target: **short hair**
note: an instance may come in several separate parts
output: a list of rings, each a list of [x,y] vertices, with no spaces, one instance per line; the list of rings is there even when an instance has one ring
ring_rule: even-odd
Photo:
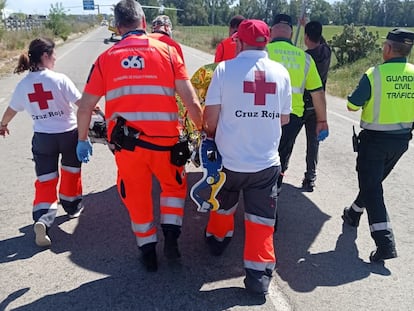
[[[311,21],[305,25],[305,33],[311,41],[317,43],[321,42],[322,36],[322,25],[320,22],[316,21]]]
[[[120,0],[116,5],[114,9],[114,16],[115,26],[119,27],[132,28],[136,28],[142,24],[142,20],[145,16],[144,12],[141,6],[137,1],[133,0]]]
[[[402,57],[406,57],[410,54],[412,47],[412,45],[407,44],[400,42],[393,41],[391,40],[387,40],[387,42],[390,46],[393,52],[402,56]]]
[[[240,15],[237,15],[235,16],[230,20],[229,25],[230,28],[238,28],[238,27],[243,20],[245,20],[244,16]]]

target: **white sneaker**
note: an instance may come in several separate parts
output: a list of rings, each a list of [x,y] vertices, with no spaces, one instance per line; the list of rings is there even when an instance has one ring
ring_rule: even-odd
[[[83,202],[80,202],[77,207],[76,211],[74,213],[70,214],[68,214],[68,217],[71,219],[78,218],[82,212],[84,208],[84,207],[82,203]]]
[[[47,234],[46,226],[44,223],[40,222],[36,222],[34,225],[35,241],[37,245],[43,247],[47,247],[51,245],[51,240],[49,236]]]

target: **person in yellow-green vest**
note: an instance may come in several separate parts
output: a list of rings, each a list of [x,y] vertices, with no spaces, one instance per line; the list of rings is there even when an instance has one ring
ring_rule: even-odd
[[[366,208],[371,235],[376,245],[376,250],[372,252],[369,258],[371,262],[377,262],[397,257],[394,237],[391,225],[384,202],[382,183],[408,148],[411,139],[414,119],[414,65],[407,62],[407,58],[412,48],[414,41],[414,33],[404,29],[394,29],[388,33],[382,49],[384,63],[368,69],[362,77],[357,87],[348,98],[347,106],[349,111],[356,111],[362,108],[360,125],[362,130],[356,139],[355,148],[357,152],[356,169],[358,173],[359,192],[357,197],[350,207],[344,209],[342,217],[345,223],[357,228],[363,211]]]
[[[271,41],[267,46],[269,58],[282,64],[288,71],[290,76],[292,89],[292,112],[290,115],[290,121],[282,127],[282,134],[279,148],[279,152],[281,164],[281,173],[278,179],[278,192],[280,192],[284,174],[288,167],[288,163],[292,152],[295,141],[302,127],[303,123],[304,104],[303,97],[305,89],[310,93],[315,108],[317,124],[316,127],[316,133],[318,141],[324,140],[329,134],[327,119],[325,94],[322,82],[313,58],[303,50],[293,45],[291,40],[293,32],[292,29],[292,20],[290,16],[285,14],[278,14],[274,17],[271,29]]]

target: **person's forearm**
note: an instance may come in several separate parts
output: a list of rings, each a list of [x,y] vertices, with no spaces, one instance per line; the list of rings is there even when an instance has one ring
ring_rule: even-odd
[[[89,126],[91,119],[91,112],[90,112],[86,109],[82,107],[80,107],[77,112],[78,135],[78,140],[87,140],[88,136]]]
[[[203,129],[207,135],[209,137],[210,137],[214,138],[215,136],[221,108],[221,105],[209,105],[205,107],[203,115]]]
[[[322,121],[327,121],[326,101],[325,93],[323,90],[319,90],[311,93],[312,99],[314,106],[317,119],[317,121],[324,122]]]
[[[202,128],[202,111],[201,106],[196,104],[197,103],[194,103],[187,106],[187,109],[191,119],[198,130],[201,130]]]
[[[90,125],[92,113],[98,103],[100,96],[92,95],[84,92],[81,99],[79,100],[78,105],[79,107],[77,112],[78,134],[78,140],[87,140],[88,138],[89,125]]]
[[[17,113],[18,112],[14,110],[9,107],[7,107],[6,111],[5,111],[1,120],[1,126],[6,126],[7,128],[8,123],[12,120]]]

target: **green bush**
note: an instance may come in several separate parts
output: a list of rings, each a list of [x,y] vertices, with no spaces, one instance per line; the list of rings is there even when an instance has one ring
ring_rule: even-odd
[[[368,29],[364,26],[357,28],[352,24],[350,25],[344,25],[343,33],[339,34],[335,34],[328,42],[332,49],[332,51],[335,55],[337,60],[337,66],[341,66],[352,63],[362,58],[367,57],[369,53],[378,50],[379,46],[376,42],[378,40],[379,36],[378,32],[373,33],[373,32],[366,30]]]

